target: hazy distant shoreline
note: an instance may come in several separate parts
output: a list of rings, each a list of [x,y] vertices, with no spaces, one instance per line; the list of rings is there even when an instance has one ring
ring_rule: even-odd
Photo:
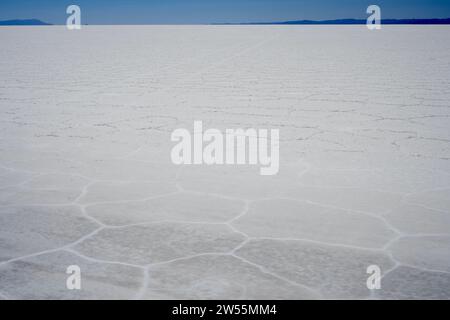
[[[205,23],[199,25],[366,25],[366,19],[336,19],[334,20],[300,20],[277,22],[252,22],[212,23]],[[380,23],[387,25],[446,25],[450,24],[450,18],[436,19],[382,19]],[[42,26],[59,25],[45,22],[38,19],[27,19],[23,20],[19,19],[0,21],[0,26]],[[154,24],[157,25],[166,25],[164,24]],[[154,25],[150,23],[147,25]],[[96,25],[95,23],[90,25]]]

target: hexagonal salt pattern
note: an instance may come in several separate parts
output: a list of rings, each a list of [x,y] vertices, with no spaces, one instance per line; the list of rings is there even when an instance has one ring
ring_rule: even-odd
[[[251,240],[248,244],[237,251],[236,255],[263,267],[271,272],[278,274],[296,283],[301,283],[321,293],[323,298],[358,299],[371,297],[366,285],[367,273],[367,266],[377,265],[383,270],[388,270],[394,266],[394,262],[382,251],[320,244],[316,242],[289,240]]]
[[[378,297],[384,299],[444,299],[448,300],[450,297],[450,273],[429,271],[403,266],[401,266],[386,275],[383,279],[383,289],[376,293]]]
[[[89,234],[99,227],[87,218],[83,216],[82,212],[77,206],[58,206],[54,207],[22,206],[20,207],[0,207],[0,238],[1,242],[0,259],[0,264],[6,261],[33,254],[37,252],[56,249],[70,244]]]
[[[420,205],[414,205],[404,204],[390,211],[385,217],[393,227],[407,234],[436,234],[436,235],[448,233],[450,229],[450,215],[445,211],[431,209]]]
[[[420,268],[450,273],[450,235],[446,236],[430,236],[416,237],[410,236],[401,238],[390,246],[389,249],[395,259],[403,264]]]
[[[316,299],[320,296],[312,290],[264,270],[244,260],[232,256],[216,255],[200,255],[192,258],[174,261],[163,265],[151,266],[149,270],[148,294],[162,294],[170,299]]]
[[[369,36],[367,28],[272,26],[85,26],[75,41],[64,27],[0,28],[2,42],[0,92],[0,299],[450,299],[450,153],[449,116],[450,34],[448,26],[406,27],[387,26]],[[261,176],[257,165],[174,165],[169,157],[172,149],[171,133],[178,128],[193,130],[193,121],[202,119],[204,128],[231,129],[280,129],[280,159],[278,175]],[[81,290],[69,290],[66,285],[68,266],[81,267]],[[381,269],[381,289],[369,290],[367,268],[376,265]]]
[[[300,201],[277,199],[255,202],[245,215],[235,220],[232,224],[238,229],[252,237],[257,237],[303,239],[308,239],[336,244],[351,245],[376,248],[381,248],[397,234],[382,220],[372,216],[308,203]]]
[[[60,251],[23,259],[4,265],[0,265],[0,286],[4,295],[12,299],[99,299],[132,299],[139,290],[144,277],[144,271],[136,267],[119,264],[110,264],[88,260],[69,252]],[[68,267],[74,265],[79,266],[81,274],[81,290],[68,290],[66,283],[68,276],[66,272]]]
[[[228,199],[215,195],[205,195],[186,192],[181,192],[173,195],[158,196],[152,199],[141,201],[132,201],[124,203],[107,203],[88,206],[86,209],[90,216],[94,217],[99,220],[108,225],[113,225],[117,226],[131,224],[149,222],[182,221],[216,223],[225,222],[232,219],[243,211],[245,207],[245,202],[240,200]]]
[[[128,262],[140,265],[146,265],[203,253],[229,252],[243,241],[243,236],[225,225],[219,224],[198,224],[176,223],[155,223],[155,224],[131,226],[120,228],[108,228],[99,232],[75,247],[79,252],[91,257],[97,257],[103,260],[112,261]]]

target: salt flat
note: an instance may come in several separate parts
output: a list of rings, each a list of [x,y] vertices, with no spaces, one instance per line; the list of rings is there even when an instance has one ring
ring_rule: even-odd
[[[370,31],[364,26],[88,26],[73,32],[61,27],[0,27],[0,299],[379,299],[450,299],[450,28],[446,26],[385,26],[381,31]],[[261,176],[255,166],[175,166],[170,159],[170,133],[177,128],[191,128],[195,119],[212,128],[276,128],[280,130],[280,170],[277,176]],[[81,266],[82,290],[66,289],[66,268],[71,265]],[[368,290],[366,268],[377,264],[382,270],[381,290]]]

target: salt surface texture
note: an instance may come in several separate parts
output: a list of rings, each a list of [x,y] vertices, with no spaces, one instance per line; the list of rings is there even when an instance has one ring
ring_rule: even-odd
[[[0,27],[0,298],[129,299],[197,299],[408,298],[450,298],[450,28],[446,26],[387,26],[379,31],[370,31],[364,26],[93,26],[70,32],[62,27]],[[276,128],[280,130],[280,170],[277,176],[260,177],[257,166],[174,166],[170,160],[170,133],[177,128],[191,128],[196,119],[213,128]],[[79,265],[82,272],[82,290],[66,290],[67,266]],[[380,290],[368,291],[366,268],[378,264],[383,276]]]

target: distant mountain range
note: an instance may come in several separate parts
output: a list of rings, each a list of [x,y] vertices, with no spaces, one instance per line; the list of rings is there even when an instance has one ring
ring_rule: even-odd
[[[212,25],[366,25],[366,19],[337,19],[335,20],[301,20],[278,22],[261,22],[239,23],[212,23]],[[387,25],[446,25],[450,24],[450,18],[445,18],[443,19],[382,19],[381,23]],[[14,20],[0,21],[0,26],[47,26],[52,24],[36,19],[31,19],[21,20],[18,19]]]
[[[0,21],[0,26],[37,26],[52,25],[50,24],[37,19],[27,19],[25,20],[14,20]]]
[[[264,22],[242,23],[214,23],[214,25],[361,25],[361,24],[365,25],[368,21],[365,19],[337,19],[335,20],[298,20],[294,21],[274,22]],[[444,19],[382,19],[380,24],[393,25],[397,24],[418,25],[448,24],[450,24],[450,18],[446,18]]]

